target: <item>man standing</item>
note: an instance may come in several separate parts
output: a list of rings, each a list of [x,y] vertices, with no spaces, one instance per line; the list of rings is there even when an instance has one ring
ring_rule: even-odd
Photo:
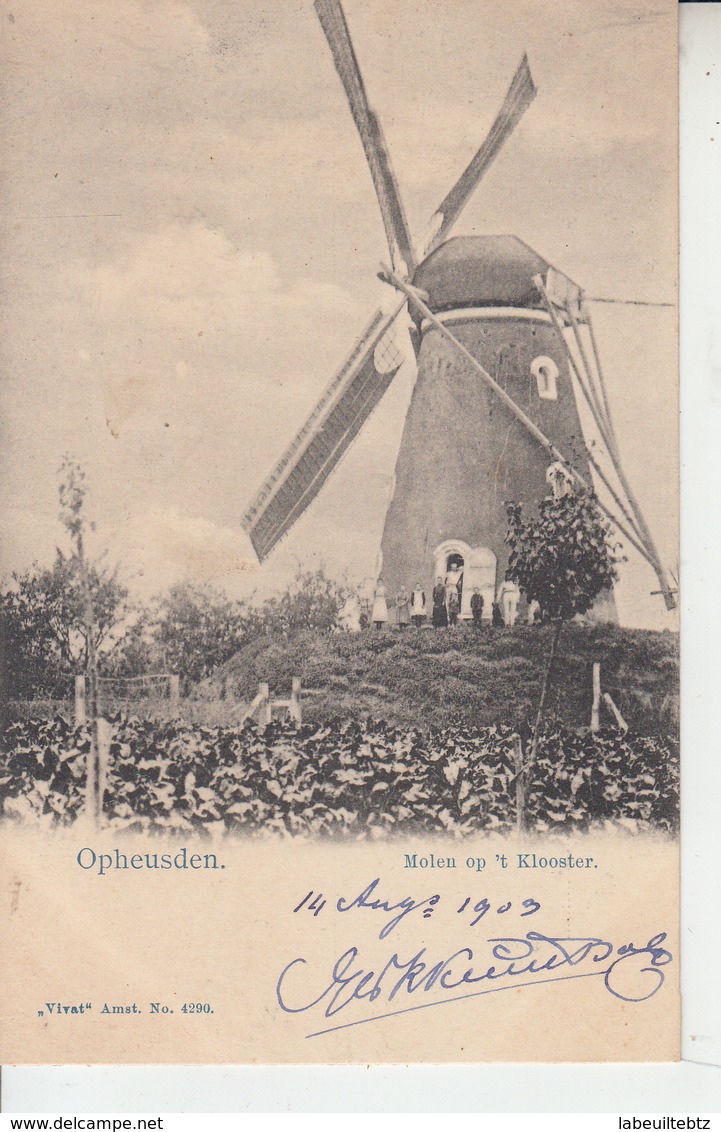
[[[458,617],[460,609],[460,605],[458,593],[457,589],[451,589],[448,598],[448,618],[450,626],[456,626],[458,621]]]
[[[445,578],[446,598],[446,602],[449,618],[450,620],[451,602],[452,597],[454,594],[457,601],[459,613],[461,603],[463,574],[457,564],[453,564],[448,571]]]
[[[479,630],[481,627],[484,604],[484,599],[480,592],[479,586],[475,586],[471,598],[470,605],[473,621],[474,629]]]
[[[520,589],[516,583],[508,580],[505,580],[500,587],[498,593],[498,603],[501,607],[505,625],[511,627],[515,624],[520,600]]]

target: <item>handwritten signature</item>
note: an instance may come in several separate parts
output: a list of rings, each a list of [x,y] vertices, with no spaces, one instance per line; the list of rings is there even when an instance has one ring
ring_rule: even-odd
[[[300,1014],[322,1007],[322,1017],[334,1020],[353,1003],[381,1006],[395,1004],[393,1009],[341,1022],[306,1035],[313,1038],[343,1028],[382,1020],[409,1011],[442,1005],[505,990],[588,977],[602,977],[608,993],[625,1002],[640,1003],[656,995],[665,981],[664,967],[674,959],[664,945],[667,933],[661,932],[640,947],[631,942],[620,946],[596,937],[556,937],[529,930],[524,936],[487,939],[490,949],[463,947],[446,958],[434,959],[424,947],[407,959],[396,952],[376,967],[366,965],[357,946],[351,946],[335,961],[330,976],[322,976],[320,993],[308,989],[309,962],[300,956],[288,963],[279,976],[276,990],[279,1006],[287,1013]],[[421,1000],[435,992],[431,998],[405,1006],[409,995]]]

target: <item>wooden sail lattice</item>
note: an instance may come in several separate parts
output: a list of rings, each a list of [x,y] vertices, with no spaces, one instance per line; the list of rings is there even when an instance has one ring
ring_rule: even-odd
[[[405,306],[405,299],[388,316],[377,311],[356,346],[329,386],[308,420],[260,490],[242,520],[260,560],[264,559],[315,497],[382,397],[403,361],[403,355],[395,340],[396,333],[408,333],[403,326],[396,327],[397,316]],[[382,369],[376,365],[376,351],[383,348]]]
[[[351,39],[343,10],[339,0],[315,0],[314,6],[330,49],[336,69],[344,88],[348,102],[364,151],[378,201],[392,260],[395,266],[409,274],[414,271],[415,261],[408,225],[380,123],[369,104],[365,87]]]
[[[483,177],[535,98],[538,91],[532,78],[527,57],[524,53],[499,112],[486,138],[454,186],[437,209],[431,222],[432,236],[424,250],[424,256],[429,254],[445,240],[460,214]]]
[[[672,611],[676,606],[674,593],[669,584],[658,550],[624,469],[611,412],[604,374],[588,308],[582,307],[582,319],[588,330],[590,353],[584,344],[579,319],[571,304],[565,301],[560,307],[554,303],[542,279],[537,276],[534,280],[563,347],[571,373],[587,404],[602,441],[608,462],[616,481],[615,488],[587,444],[586,449],[592,468],[624,517],[627,539],[631,530],[632,536],[629,540],[648,562],[656,573],[667,608]],[[575,352],[564,332],[565,328],[572,332]],[[614,520],[619,529],[623,530],[616,515]]]

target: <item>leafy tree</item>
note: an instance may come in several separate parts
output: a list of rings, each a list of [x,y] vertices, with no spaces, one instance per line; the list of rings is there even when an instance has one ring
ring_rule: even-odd
[[[305,629],[328,631],[335,625],[344,592],[342,587],[326,576],[323,570],[299,572],[285,592],[258,605],[229,599],[222,591],[212,586],[185,582],[176,584],[159,600],[152,626],[152,644],[156,654],[162,655],[166,667],[180,674],[184,689],[208,677],[252,640],[264,635],[282,636],[286,639]]]
[[[68,561],[75,584],[70,587],[71,602],[76,599],[80,614],[80,624],[85,646],[86,696],[87,716],[90,727],[90,747],[86,767],[86,810],[91,821],[94,825],[102,820],[105,783],[100,734],[98,703],[98,673],[97,642],[99,634],[99,608],[91,581],[91,568],[86,555],[85,540],[88,529],[95,529],[88,519],[85,506],[87,493],[85,473],[77,462],[66,456],[60,470],[59,498],[60,502],[60,520],[70,536],[73,553]]]
[[[327,576],[322,568],[312,571],[299,570],[289,587],[279,598],[272,598],[265,602],[262,608],[262,619],[264,631],[268,633],[277,633],[288,637],[300,631],[308,629],[326,631],[334,627],[345,596],[343,587]]]
[[[154,623],[153,638],[155,646],[163,657],[167,668],[178,673],[185,690],[192,684],[205,678],[240,649],[254,633],[260,632],[260,617],[258,611],[243,603],[230,600],[222,591],[210,585],[183,582],[174,585],[159,601]]]
[[[103,675],[120,679],[161,673],[167,670],[166,658],[162,649],[156,639],[156,620],[154,611],[150,608],[135,607],[133,619],[127,622],[113,649],[103,659]]]
[[[36,564],[26,571],[14,574],[0,596],[0,616],[2,620],[8,696],[15,698],[31,698],[44,695],[63,696],[67,694],[69,680],[73,675],[86,670],[88,662],[88,635],[83,598],[76,561],[58,549],[52,568],[44,568]],[[128,591],[118,578],[118,573],[99,562],[87,565],[88,582],[94,614],[92,632],[94,648],[103,666],[117,644],[117,633],[128,612]]]
[[[589,610],[598,596],[616,581],[620,544],[614,541],[612,527],[599,508],[594,496],[580,490],[570,490],[559,498],[546,498],[539,504],[536,516],[524,519],[522,505],[513,502],[507,506],[509,525],[506,542],[510,549],[506,579],[516,582],[528,599],[539,603],[542,618],[554,624],[551,648],[542,687],[527,768],[535,761],[539,734],[561,632],[564,622]]]
[[[119,567],[111,568],[103,558],[89,560],[86,549],[86,534],[92,527],[85,514],[86,487],[84,474],[77,463],[66,458],[60,471],[60,520],[70,537],[72,551],[68,554],[58,547],[52,567],[42,567],[36,563],[28,570],[14,574],[0,596],[7,695],[18,698],[32,698],[39,695],[67,695],[69,678],[80,672],[96,672],[116,645],[130,610],[128,590],[119,579]]]
[[[509,527],[506,542],[510,548],[506,578],[516,582],[529,601],[538,601],[544,620],[561,622],[588,611],[597,597],[617,580],[618,543],[614,543],[611,525],[599,509],[594,497],[584,492],[570,492],[559,498],[546,498],[538,505],[538,516],[525,520],[521,504],[508,504]]]
[[[62,617],[57,615],[61,604],[52,571],[42,571],[36,566],[22,574],[14,574],[0,596],[0,631],[2,639],[3,690],[5,698],[31,698],[41,695],[57,696],[67,694],[67,642],[64,631],[62,639],[58,640],[53,630],[53,619],[64,625]]]

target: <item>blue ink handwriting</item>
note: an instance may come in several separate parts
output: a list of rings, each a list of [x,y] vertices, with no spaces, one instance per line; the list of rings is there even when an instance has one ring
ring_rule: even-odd
[[[385,923],[377,937],[384,940],[404,918],[415,911],[421,912],[424,918],[429,918],[442,897],[436,893],[419,901],[409,896],[397,901],[385,900],[375,895],[381,879],[376,878],[362,890],[360,894],[351,900],[340,897],[336,905],[337,911],[343,913],[356,909],[363,909],[388,913],[397,913]]]
[[[469,926],[474,927],[491,909],[491,904],[485,896],[473,906],[470,911],[477,914]],[[520,918],[527,917],[540,910],[541,904],[533,899],[529,898],[522,901],[521,906],[526,910],[520,913]],[[513,909],[513,901],[508,901],[495,909],[496,914],[502,915]],[[460,914],[464,912],[469,906],[471,898],[467,897],[456,911]]]
[[[657,993],[665,981],[664,967],[673,961],[672,953],[665,948],[666,933],[660,932],[640,947],[631,942],[617,947],[599,937],[555,937],[531,930],[522,937],[491,938],[485,941],[491,950],[485,955],[465,946],[446,958],[432,959],[424,946],[407,958],[396,952],[375,968],[366,965],[357,946],[348,947],[334,963],[330,976],[322,976],[319,993],[302,989],[309,962],[300,956],[288,963],[279,976],[276,989],[278,1004],[283,1011],[293,1014],[304,1013],[322,1006],[322,1017],[331,1021],[353,1003],[387,1005],[415,996],[422,998],[434,990],[438,996],[406,1006],[338,1023],[307,1035],[311,1038],[343,1028],[381,1020],[399,1014],[505,990],[587,977],[602,977],[608,993],[625,1002],[642,1003]],[[425,902],[406,901],[383,909],[388,912],[401,908],[400,916],[386,924],[379,938],[384,938],[402,917]],[[357,902],[372,894],[376,882],[346,907],[369,906]],[[481,983],[484,989],[473,990]]]
[[[322,893],[320,893],[314,896],[314,892],[310,890],[297,906],[293,908],[293,912],[296,913],[307,904],[307,909],[313,913],[316,918],[326,903]],[[309,905],[307,903],[311,897],[315,897]]]

